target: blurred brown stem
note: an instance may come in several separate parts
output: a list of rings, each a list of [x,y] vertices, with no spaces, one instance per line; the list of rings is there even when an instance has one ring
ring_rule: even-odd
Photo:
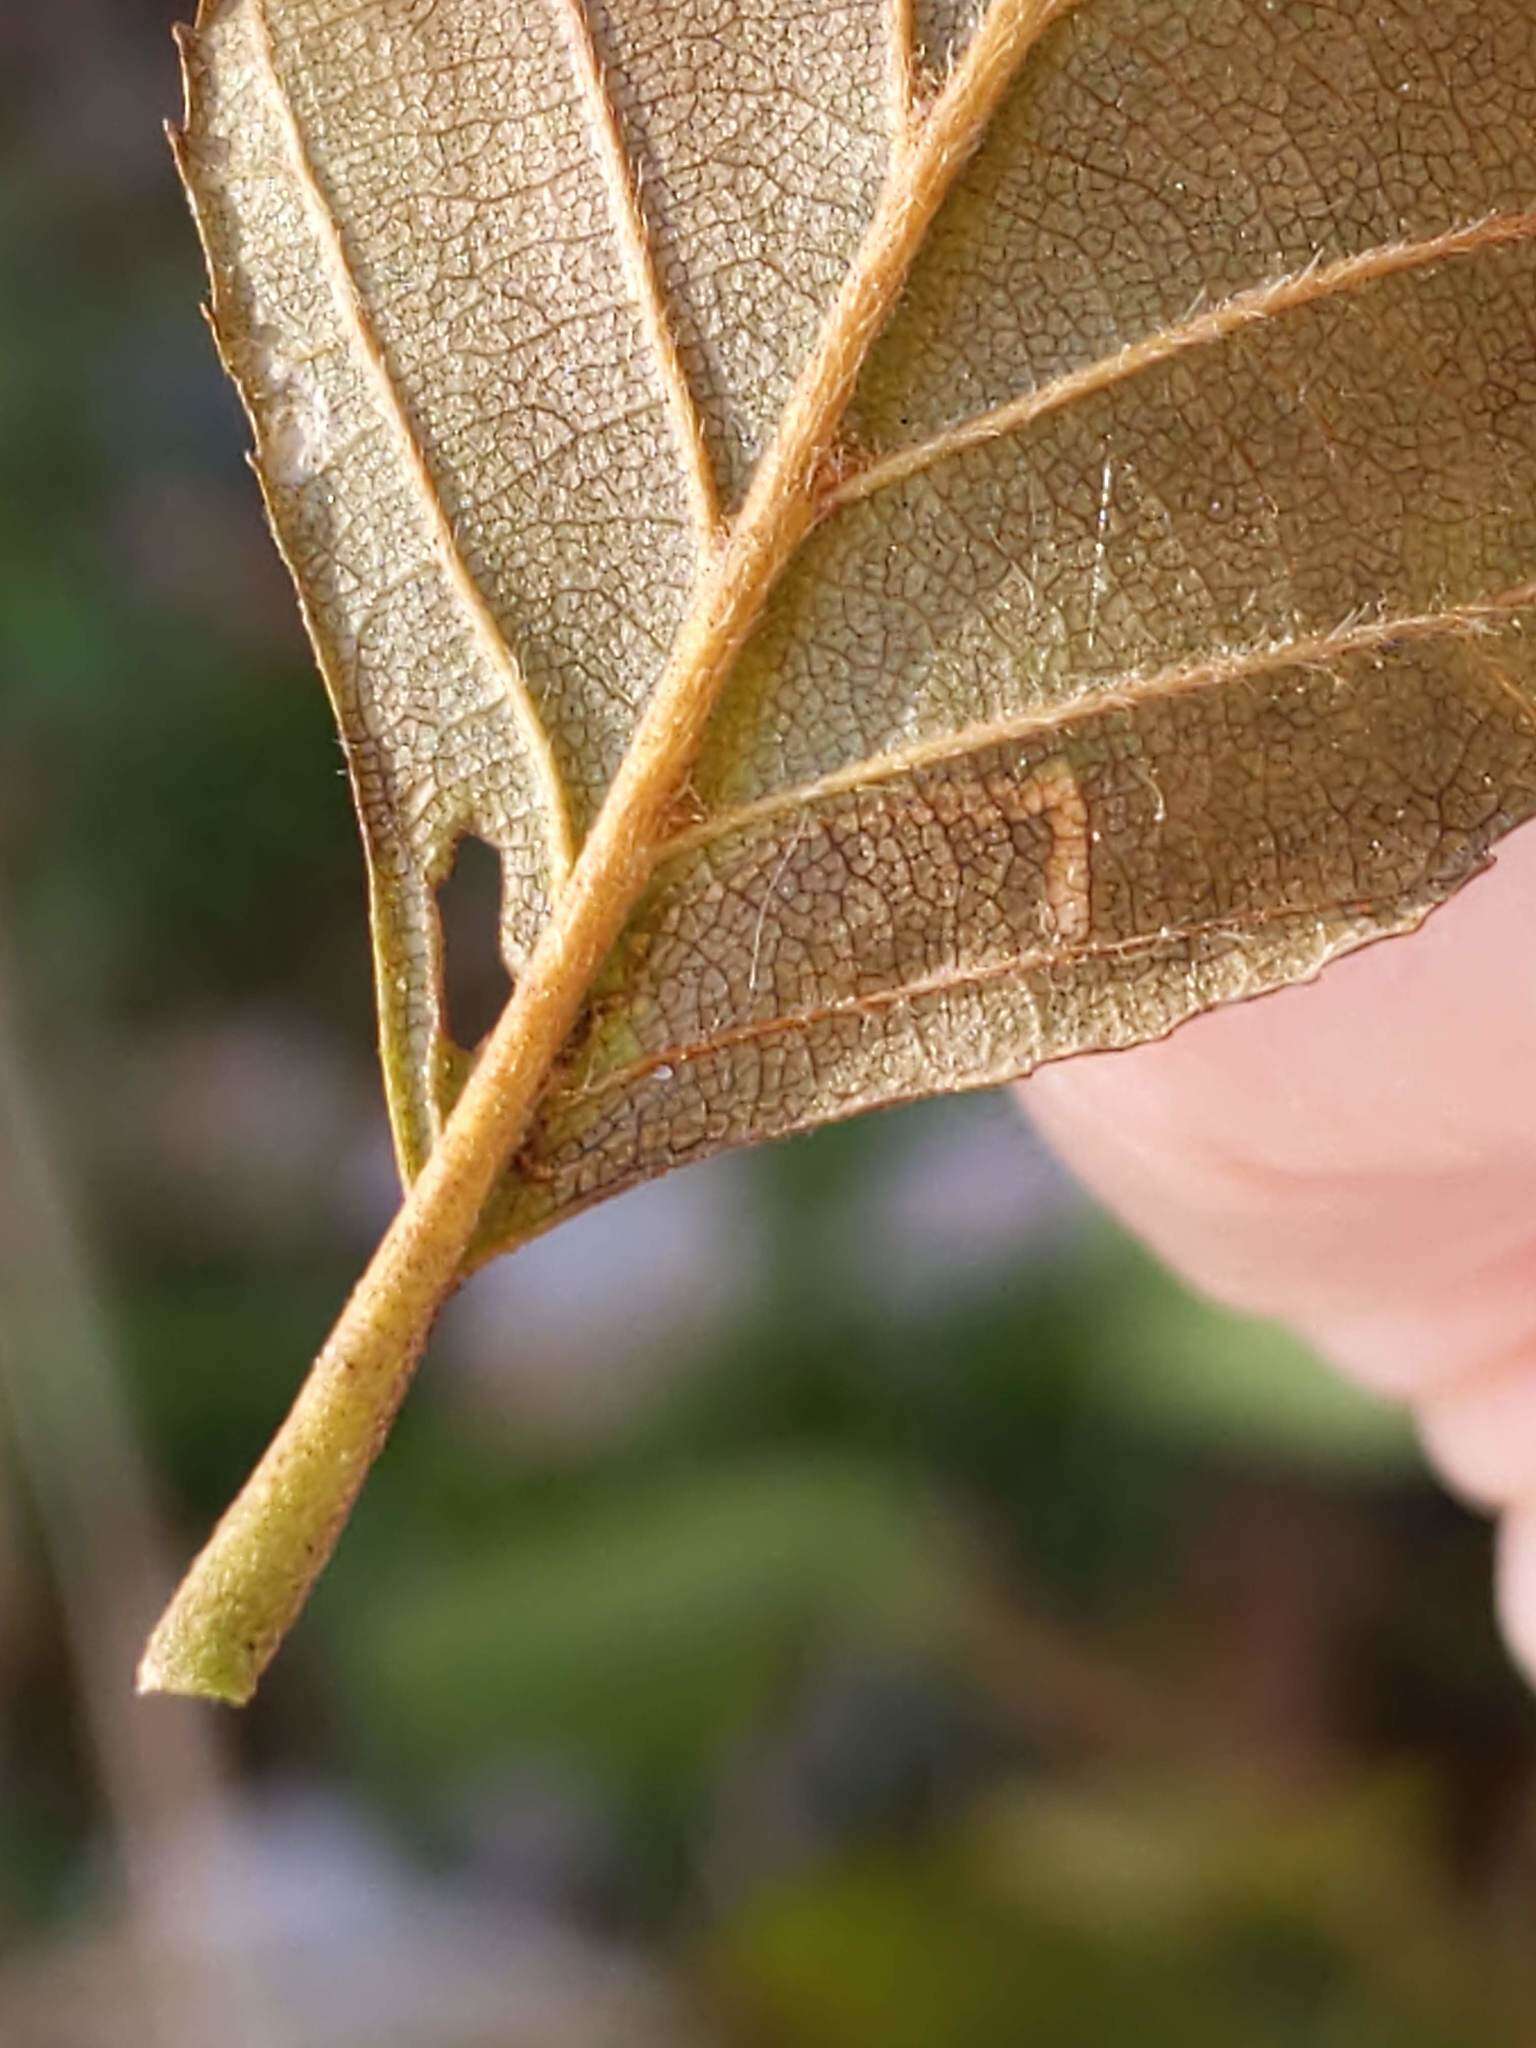
[[[196,1713],[140,1704],[129,1683],[136,1643],[170,1573],[148,1475],[124,1399],[100,1300],[64,1193],[63,1174],[19,1039],[15,980],[0,942],[0,1403],[46,1547],[128,1899],[136,1956],[149,2005],[147,2026],[132,2025],[123,2036],[156,2048],[209,2048],[210,2042],[269,2048],[275,2037],[258,2019],[256,1993],[235,1955],[215,1950],[209,1933],[210,1883],[230,1813],[215,1732]]]

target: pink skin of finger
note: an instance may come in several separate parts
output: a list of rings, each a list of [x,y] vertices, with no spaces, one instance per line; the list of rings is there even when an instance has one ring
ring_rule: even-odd
[[[1507,1637],[1530,1677],[1536,1681],[1536,825],[1503,841],[1494,864],[1409,938],[1378,944],[1338,962],[1314,983],[1204,1016],[1155,1045],[1053,1065],[1023,1084],[1023,1101],[1049,1140],[1101,1199],[1198,1288],[1241,1310],[1281,1318],[1367,1387],[1412,1404],[1426,1449],[1453,1490],[1500,1517],[1499,1606]]]

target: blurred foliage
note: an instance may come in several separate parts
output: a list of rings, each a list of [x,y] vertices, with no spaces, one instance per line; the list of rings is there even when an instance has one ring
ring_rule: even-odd
[[[657,1337],[643,1399],[556,1442],[530,1426],[516,1297],[490,1343],[446,1332],[315,1608],[247,1719],[223,1724],[253,1807],[293,1782],[330,1787],[452,1898],[521,1902],[592,1938],[626,1930],[721,2041],[753,2048],[963,2048],[1136,2038],[1186,2048],[1510,2048],[1529,2040],[1536,1828],[1533,1717],[1488,1621],[1486,1535],[1427,1486],[1399,1419],[1341,1387],[1283,1336],[1202,1307],[1072,1200],[998,1100],[933,1106],[767,1151],[700,1201],[733,1205],[726,1237],[679,1240],[729,1312]],[[194,1543],[275,1421],[391,1199],[374,1076],[361,871],[329,719],[241,463],[243,428],[196,319],[197,257],[156,129],[175,80],[159,0],[65,0],[0,18],[0,852],[0,897],[32,1065],[109,1300],[128,1387],[181,1549]],[[15,1457],[6,1456],[0,1520],[0,1941],[14,1965],[101,1922],[110,1775],[85,1736],[52,1580]],[[556,1281],[545,1378],[608,1369],[583,1353],[582,1294],[602,1294],[601,1263],[576,1287]],[[944,1223],[959,1185],[965,1214],[1019,1216],[985,1244]]]
[[[1517,2003],[1489,1985],[1458,1936],[1458,1911],[1439,1886],[1418,1802],[1392,1782],[1289,1806],[1191,1780],[1040,1792],[1032,1787],[996,1802],[986,1818],[911,1858],[869,1857],[758,1899],[716,1946],[722,1981],[753,2017],[758,2039],[815,2048],[851,2041],[915,2048],[940,2040],[962,2048],[1120,2038],[1129,2021],[1153,2048],[1224,2048],[1235,2039],[1265,2048],[1299,2040],[1331,2048],[1447,2048],[1456,2041],[1515,2038]]]
[[[748,1735],[797,1657],[816,1641],[872,1631],[915,1597],[928,1563],[920,1529],[883,1471],[824,1463],[808,1450],[776,1464],[719,1463],[702,1472],[654,1478],[641,1489],[603,1487],[576,1515],[543,1517],[536,1528],[392,1577],[392,1598],[337,1618],[362,1676],[349,1695],[400,1749],[397,1767],[415,1782],[453,1781],[491,1769],[510,1743],[602,1767],[618,1779],[696,1781],[718,1767],[727,1742]]]

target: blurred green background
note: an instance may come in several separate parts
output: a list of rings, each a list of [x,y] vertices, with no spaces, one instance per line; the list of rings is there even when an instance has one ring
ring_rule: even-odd
[[[199,261],[158,128],[177,96],[165,0],[12,0],[0,10],[0,1892],[0,2041],[7,2048],[649,2048],[963,2048],[1117,2040],[1285,2048],[1515,2048],[1536,2038],[1536,1716],[1491,1632],[1486,1532],[1434,1492],[1398,1419],[1343,1391],[1278,1333],[1198,1306],[1089,1210],[1001,1097],[930,1106],[697,1170],[617,1203],[483,1276],[456,1304],[317,1604],[244,1717],[131,1697],[130,1660],[160,1598],[272,1428],[394,1197],[372,1042],[360,859],[331,724],[243,463],[244,428],[198,321]]]

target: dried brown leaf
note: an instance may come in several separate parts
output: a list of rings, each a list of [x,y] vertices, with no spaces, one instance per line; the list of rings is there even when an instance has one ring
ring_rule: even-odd
[[[398,1379],[476,1224],[478,1257],[680,1161],[899,1099],[1004,1080],[1052,1057],[1154,1037],[1200,1009],[1307,977],[1353,946],[1418,924],[1536,804],[1536,23],[1527,0],[1400,0],[1296,6],[1235,0],[427,0],[209,0],[187,46],[190,121],[180,150],[210,259],[216,330],[254,421],[259,472],[344,732],[369,854],[385,1068],[410,1204],[326,1355]],[[477,1064],[448,1035],[436,894],[466,833],[498,848],[506,877],[501,942],[517,993]]]

